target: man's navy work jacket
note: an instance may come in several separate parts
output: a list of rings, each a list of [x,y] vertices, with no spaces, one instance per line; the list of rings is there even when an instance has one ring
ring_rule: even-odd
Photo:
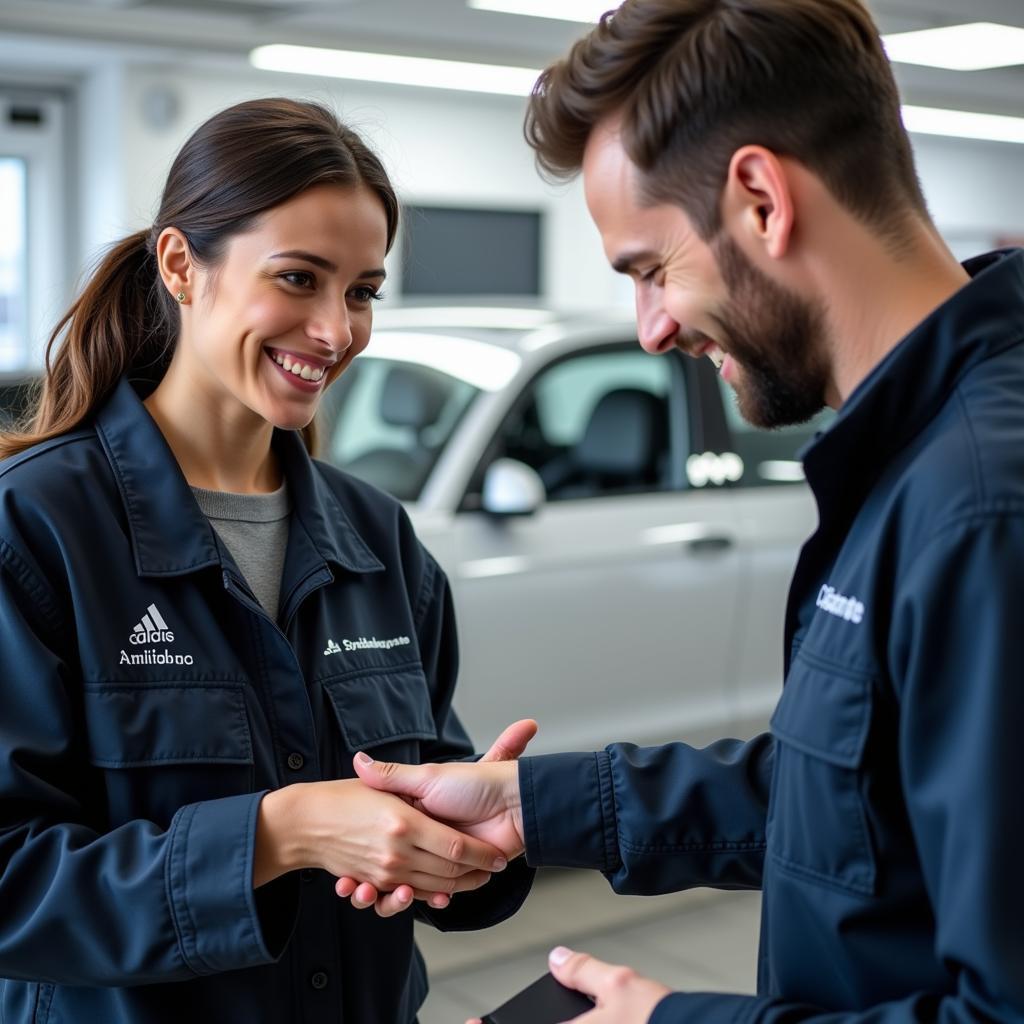
[[[422,962],[413,945],[411,912],[385,921],[338,899],[324,870],[295,871],[254,892],[251,881],[257,807],[265,791],[285,784],[351,777],[351,754],[363,748],[388,761],[446,760],[473,750],[450,705],[458,661],[448,584],[394,500],[308,457],[296,433],[274,433],[293,508],[276,624],[265,614],[197,505],[174,458],[132,386],[123,380],[91,425],[0,463],[0,979],[0,1021],[114,1024],[201,1021],[409,1024],[427,991]],[[514,913],[528,890],[531,872],[521,860],[476,893],[458,895],[447,911],[421,911],[443,930],[486,926]]]
[[[622,743],[598,753],[523,759],[520,769],[529,862],[599,867],[621,893],[659,893],[697,885],[764,888],[757,996],[673,994],[658,1004],[651,1024],[692,1021],[966,1022],[1024,1021],[1024,409],[1024,252],[996,253],[967,265],[974,279],[905,338],[854,392],[831,427],[805,453],[805,469],[819,507],[819,528],[802,550],[787,610],[785,686],[768,734],[747,742],[723,741],[701,751],[681,745],[642,749]]]

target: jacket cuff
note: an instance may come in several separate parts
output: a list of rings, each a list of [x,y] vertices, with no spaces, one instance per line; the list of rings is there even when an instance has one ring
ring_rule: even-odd
[[[435,909],[424,903],[416,903],[416,916],[442,932],[475,930],[491,927],[513,916],[520,908],[531,890],[536,872],[522,857],[510,862],[504,871],[492,877],[490,881],[477,890],[455,894],[446,909]]]
[[[745,1024],[753,1018],[759,1008],[767,1001],[756,997],[721,993],[682,993],[676,992],[666,996],[658,1003],[649,1019],[647,1024],[697,1024]]]
[[[519,758],[519,777],[527,861],[532,865],[588,868],[608,872],[615,871],[620,865],[614,797],[609,754],[605,751],[588,753],[571,753]]]
[[[280,956],[298,914],[298,894],[291,902],[279,899],[294,878],[275,888],[274,898],[258,899],[252,883],[257,813],[264,791],[186,805],[177,812],[169,828],[169,845],[165,873],[165,882],[181,952],[190,969],[201,975],[270,963]]]

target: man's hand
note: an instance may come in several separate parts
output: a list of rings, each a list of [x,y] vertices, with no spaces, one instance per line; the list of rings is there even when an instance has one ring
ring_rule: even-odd
[[[580,1024],[647,1024],[658,1003],[672,991],[668,987],[639,975],[629,967],[608,964],[583,953],[576,953],[564,947],[558,947],[549,953],[549,966],[552,974],[561,984],[584,993],[595,1000],[595,1009],[572,1019]],[[472,1019],[466,1024],[481,1024],[480,1019]]]
[[[516,761],[538,730],[536,722],[528,719],[519,721],[506,728],[479,762],[410,766],[362,760],[367,755],[357,755],[354,762],[356,772],[366,785],[401,796],[418,809],[498,848],[510,859],[523,851],[523,832]],[[414,898],[423,900],[439,910],[448,905],[449,896],[442,892],[426,892],[403,884],[392,892],[381,894],[371,883],[341,876],[335,886],[338,896],[349,898],[358,910],[373,906],[379,916],[388,917],[408,908]]]

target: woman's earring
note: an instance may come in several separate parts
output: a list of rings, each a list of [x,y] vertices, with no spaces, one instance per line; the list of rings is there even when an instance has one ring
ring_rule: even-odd
[[[179,291],[176,296],[177,301],[180,303],[184,303],[185,299],[186,299],[186,295],[184,291]]]

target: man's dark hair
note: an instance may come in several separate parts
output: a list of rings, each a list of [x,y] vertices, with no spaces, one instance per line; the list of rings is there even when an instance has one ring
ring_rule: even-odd
[[[545,70],[534,87],[524,131],[542,170],[555,178],[570,178],[580,170],[586,145],[594,126],[611,115],[621,115],[624,149],[641,172],[643,200],[676,203],[686,211],[705,241],[720,228],[720,198],[732,156],[742,145],[757,144],[810,168],[854,215],[892,241],[898,241],[908,213],[927,214],[908,138],[902,125],[897,87],[874,23],[860,0],[627,0],[574,45],[568,56]]]

